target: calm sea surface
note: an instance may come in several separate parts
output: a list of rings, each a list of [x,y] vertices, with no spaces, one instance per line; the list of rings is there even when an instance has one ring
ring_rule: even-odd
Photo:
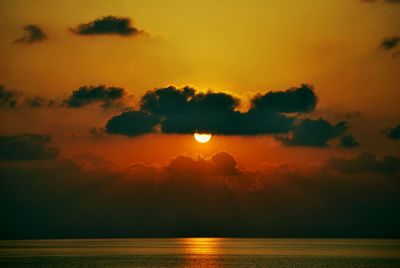
[[[13,241],[0,241],[0,267],[280,267],[300,268],[313,267],[350,267],[354,268],[363,267],[400,267],[400,240],[357,240],[335,239],[243,239],[221,238],[178,238],[176,239],[96,239],[74,240],[35,240]]]

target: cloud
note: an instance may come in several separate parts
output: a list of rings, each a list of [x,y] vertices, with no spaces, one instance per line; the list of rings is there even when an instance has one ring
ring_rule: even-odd
[[[315,109],[317,102],[317,96],[315,95],[313,87],[310,85],[304,84],[297,88],[292,88],[285,91],[272,91],[265,94],[256,96],[252,101],[252,109],[263,110],[271,110],[279,112],[288,113],[306,113],[311,111]]]
[[[23,36],[15,40],[14,43],[25,44],[30,44],[39,42],[43,41],[47,39],[47,35],[45,34],[41,28],[36,25],[31,24],[25,26],[24,29],[26,31],[26,35]]]
[[[267,134],[286,133],[291,129],[294,119],[280,112],[283,106],[288,107],[295,97],[292,95],[304,97],[302,93],[297,94],[298,91],[308,91],[308,89],[300,88],[287,91],[290,97],[286,98],[280,98],[279,103],[280,107],[274,106],[266,110],[263,105],[254,105],[251,109],[246,112],[239,111],[240,100],[226,93],[218,93],[211,91],[204,93],[198,93],[194,88],[186,87],[181,89],[171,86],[164,88],[156,89],[148,92],[142,97],[140,111],[153,115],[159,118],[160,130],[164,133],[192,133],[197,131],[210,132],[214,134],[229,135],[248,135]],[[302,108],[296,108],[297,112]]]
[[[21,93],[16,91],[7,89],[2,85],[0,83],[0,106],[14,108],[18,107],[23,108],[60,107],[75,108],[79,108],[94,104],[100,104],[102,108],[106,109],[111,108],[116,108],[122,110],[128,109],[131,96],[127,92],[124,88],[101,85],[95,86],[83,86],[71,92],[70,95],[63,99],[49,99],[39,96],[25,96]]]
[[[353,159],[333,158],[328,161],[327,166],[331,167],[336,170],[347,174],[364,173],[368,172],[394,174],[399,172],[400,168],[400,159],[394,156],[385,156],[382,160],[378,160],[374,154],[368,153],[362,153]]]
[[[29,97],[25,99],[25,105],[30,108],[36,108],[47,107],[45,106],[50,107],[54,105],[54,101],[48,100],[39,96],[35,96],[33,97]]]
[[[105,127],[105,132],[112,134],[116,134],[130,136],[135,136],[155,132],[155,127],[159,124],[159,120],[157,117],[141,111],[128,111],[130,112],[125,112],[119,115],[115,116],[108,121]]]
[[[96,138],[100,138],[104,136],[106,134],[103,128],[99,127],[91,127],[89,130],[89,132],[90,136]]]
[[[400,3],[400,0],[382,0],[382,2],[391,3]],[[363,2],[368,3],[377,2],[380,0],[360,0]]]
[[[20,93],[16,92],[17,91],[7,89],[2,85],[0,83],[0,107],[4,107],[15,108],[19,97],[20,95]]]
[[[235,158],[230,154],[226,152],[218,152],[210,159],[206,159],[200,156],[195,159],[189,156],[179,156],[171,160],[168,164],[165,169],[170,175],[177,176],[185,178],[190,179],[194,177],[215,176],[234,175],[238,175],[240,172],[237,166],[237,162]]]
[[[391,50],[397,48],[400,42],[400,37],[398,36],[394,36],[392,37],[383,39],[380,46],[383,49],[387,50]]]
[[[88,153],[69,159],[55,159],[51,165],[41,165],[37,162],[30,166],[0,166],[0,209],[2,213],[0,224],[0,239],[55,238],[112,237],[238,236],[301,237],[399,237],[400,216],[394,212],[400,204],[398,174],[387,172],[381,173],[371,170],[361,173],[344,174],[334,171],[331,166],[306,173],[299,169],[271,165],[269,170],[252,170],[238,169],[235,157],[223,151],[210,157],[177,156],[164,164],[147,165],[136,163],[129,170],[123,171],[114,170],[113,164]]]
[[[400,124],[392,128],[389,128],[386,130],[384,132],[388,138],[395,140],[399,140],[400,138]]]
[[[351,148],[358,147],[360,145],[352,135],[348,134],[349,135],[345,135],[340,138],[340,145],[343,147],[347,148]]]
[[[124,96],[126,94],[123,88],[113,87],[107,87],[103,85],[97,86],[84,86],[72,92],[70,96],[63,101],[67,107],[77,108],[85,106],[94,103],[101,103],[103,108],[107,108],[111,106],[117,102],[115,101],[121,100]]]
[[[195,132],[208,132],[218,135],[274,135],[286,145],[316,146],[321,147],[328,146],[328,142],[334,139],[340,139],[341,146],[351,148],[358,146],[358,142],[348,133],[346,122],[341,122],[335,125],[323,119],[315,119],[303,118],[299,115],[310,112],[316,108],[317,97],[312,86],[304,85],[284,91],[275,91],[256,95],[251,101],[251,108],[246,111],[239,111],[240,100],[229,94],[210,91],[204,93],[198,92],[193,88],[185,87],[180,89],[173,86],[148,91],[141,99],[139,111],[130,113],[136,116],[128,119],[129,112],[111,118],[109,122],[117,118],[122,122],[118,124],[118,131],[106,127],[106,133],[117,134],[132,136],[158,131],[166,133],[191,134]],[[152,122],[147,122],[148,118]]]
[[[80,153],[72,156],[73,159],[77,165],[78,165],[85,170],[90,171],[100,171],[98,170],[111,171],[116,170],[117,168],[116,164],[110,161],[104,159],[94,154],[90,153]]]
[[[5,136],[0,136],[0,160],[14,161],[37,160],[42,160],[53,159],[58,156],[58,149],[49,145],[50,141],[51,141],[50,136],[46,135],[36,134],[21,134],[17,135]]]
[[[278,139],[282,141],[284,144],[292,146],[303,146],[320,147],[324,147],[328,146],[328,142],[333,139],[340,137],[347,139],[346,136],[342,137],[347,131],[347,126],[346,122],[340,122],[334,125],[327,121],[323,119],[311,119],[307,118],[299,121],[299,122],[289,134],[289,135],[280,136]]]
[[[99,18],[87,23],[81,24],[70,30],[74,33],[80,35],[111,35],[132,36],[137,35],[143,33],[143,31],[138,29],[132,25],[131,19],[126,17],[104,16],[106,17]]]

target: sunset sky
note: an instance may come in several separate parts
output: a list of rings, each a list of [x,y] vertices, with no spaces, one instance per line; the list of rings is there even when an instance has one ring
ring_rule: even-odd
[[[400,0],[308,0],[300,1],[226,0],[216,1],[206,0],[88,1],[14,0],[0,2],[0,209],[6,220],[1,223],[0,238],[36,237],[233,235],[238,236],[399,236],[400,214],[394,210],[400,205]],[[199,143],[193,137],[194,132],[209,133],[213,136],[208,143]]]

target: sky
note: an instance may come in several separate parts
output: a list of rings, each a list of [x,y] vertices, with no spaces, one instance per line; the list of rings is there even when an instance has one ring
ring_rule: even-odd
[[[1,225],[0,238],[108,237],[131,236],[248,236],[399,237],[400,218],[396,210],[399,204],[400,176],[400,28],[400,0],[246,1],[173,0],[123,1],[14,0],[0,2],[0,155],[1,213],[6,220]],[[203,144],[192,138],[195,132],[212,134],[211,140]]]

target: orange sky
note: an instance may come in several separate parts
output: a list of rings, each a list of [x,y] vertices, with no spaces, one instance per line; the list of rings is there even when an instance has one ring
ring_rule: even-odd
[[[127,1],[17,1],[0,2],[0,83],[9,88],[31,95],[38,95],[48,98],[62,98],[83,85],[104,85],[124,87],[131,95],[135,104],[146,91],[172,84],[179,86],[192,85],[201,90],[211,89],[231,93],[243,100],[245,105],[255,93],[271,90],[283,90],[305,83],[314,85],[319,101],[314,117],[322,116],[335,122],[347,119],[351,131],[363,146],[350,151],[337,148],[289,148],[281,145],[270,137],[214,137],[210,143],[203,145],[197,144],[190,135],[166,135],[160,134],[131,138],[112,136],[94,139],[87,133],[92,126],[101,127],[118,111],[104,111],[96,106],[80,109],[2,110],[1,134],[33,132],[50,133],[65,156],[85,151],[91,151],[124,167],[135,162],[162,162],[181,153],[211,155],[218,151],[230,151],[244,164],[252,166],[265,162],[317,162],[335,155],[355,154],[364,151],[373,151],[379,154],[397,154],[400,144],[387,140],[381,133],[382,129],[399,123],[400,111],[398,104],[400,96],[399,60],[379,48],[380,41],[386,37],[400,34],[398,30],[400,6],[394,4],[374,3],[361,3],[357,0],[305,1],[217,1]],[[135,26],[148,34],[134,37],[106,36],[75,36],[67,29],[105,15],[123,16],[132,18]],[[31,23],[40,26],[48,36],[48,40],[37,44],[27,45],[12,44],[14,40],[23,34],[23,26]],[[345,114],[359,112],[359,116],[346,118]]]

